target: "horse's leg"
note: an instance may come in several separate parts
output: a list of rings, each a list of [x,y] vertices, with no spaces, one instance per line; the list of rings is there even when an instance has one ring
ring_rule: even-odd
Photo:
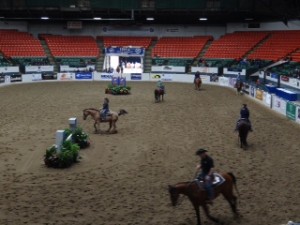
[[[164,101],[164,94],[162,94],[161,97],[162,100],[160,101]]]
[[[231,208],[233,213],[234,213],[235,217],[238,217],[239,215],[238,211],[237,210],[237,197],[232,193],[232,189],[231,191],[226,193],[222,193],[224,197],[228,202]]]
[[[105,132],[109,132],[111,129],[112,125],[112,121],[109,122],[109,127],[107,131]]]
[[[223,224],[219,222],[221,221],[220,220],[210,215],[209,210],[207,204],[206,204],[202,205],[202,206],[207,217],[214,222],[219,224]]]
[[[201,225],[201,220],[200,216],[199,205],[198,205],[194,203],[194,208],[196,212],[197,221],[197,225]]]
[[[95,133],[97,133],[97,121],[95,121],[94,125]]]

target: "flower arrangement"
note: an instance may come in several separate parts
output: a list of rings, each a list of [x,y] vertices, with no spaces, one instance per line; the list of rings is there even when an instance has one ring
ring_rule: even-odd
[[[107,94],[120,95],[126,95],[130,94],[131,87],[127,86],[114,86],[111,84],[105,89],[105,93]]]
[[[44,156],[44,162],[47,167],[62,168],[66,168],[70,166],[74,163],[78,161],[79,151],[80,149],[88,147],[90,144],[88,134],[84,133],[82,129],[83,128],[78,127],[72,131],[71,129],[65,129],[65,133],[68,137],[71,133],[72,135],[72,139],[70,140],[65,140],[62,144],[62,145],[59,151],[56,145],[51,146],[47,150],[46,148],[46,153]]]

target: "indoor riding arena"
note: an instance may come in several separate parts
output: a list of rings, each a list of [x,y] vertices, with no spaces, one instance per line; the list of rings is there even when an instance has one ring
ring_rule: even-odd
[[[193,180],[199,159],[194,153],[199,147],[207,149],[210,156],[214,158],[216,171],[221,172],[231,172],[237,177],[238,199],[238,207],[241,217],[235,220],[228,204],[222,197],[217,198],[210,208],[210,213],[228,225],[286,224],[292,218],[298,219],[300,206],[299,173],[300,142],[298,136],[300,129],[298,125],[245,96],[237,95],[232,89],[211,85],[203,85],[200,91],[195,91],[192,83],[165,83],[166,94],[163,102],[155,103],[153,93],[155,82],[130,82],[131,94],[122,96],[103,94],[108,82],[46,82],[5,86],[0,88],[1,125],[0,148],[1,159],[0,224],[63,224],[140,225],[146,224],[157,225],[189,225],[196,224],[195,213],[187,197],[181,196],[177,207],[172,207],[167,185]],[[56,130],[67,128],[69,117],[76,117],[79,125],[89,134],[91,146],[80,151],[80,161],[66,169],[52,169],[45,166],[43,160],[46,148],[54,144]],[[104,96],[109,98],[111,111],[125,110],[129,113],[118,118],[116,134],[105,134],[108,124],[101,123],[101,134],[94,134],[93,120],[89,116],[87,120],[82,119],[83,108],[101,108]],[[246,151],[239,147],[238,136],[234,130],[242,103],[247,103],[250,110],[253,130],[248,139],[249,146]],[[201,219],[204,224],[214,224],[205,217],[201,210]]]

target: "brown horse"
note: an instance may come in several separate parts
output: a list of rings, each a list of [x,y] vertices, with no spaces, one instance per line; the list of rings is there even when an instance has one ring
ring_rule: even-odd
[[[248,134],[250,129],[250,124],[247,120],[243,119],[240,119],[238,123],[238,129],[240,144],[240,148],[246,148],[248,146],[247,139]]]
[[[178,199],[180,194],[186,195],[191,202],[195,210],[197,219],[197,225],[201,225],[200,213],[199,209],[200,205],[203,208],[206,215],[209,219],[217,223],[221,223],[218,219],[210,215],[207,203],[206,204],[207,197],[207,193],[203,190],[201,190],[195,180],[190,182],[184,182],[178,183],[174,185],[169,185],[169,190],[171,201],[173,206],[176,206]],[[237,197],[233,193],[233,188],[234,186],[238,194],[238,191],[236,185],[236,180],[235,176],[231,173],[224,173],[222,175],[225,180],[223,183],[218,186],[214,187],[214,194],[215,198],[222,194],[229,204],[236,218],[239,216],[237,209]]]
[[[242,81],[237,81],[235,85],[236,91],[237,89],[237,94],[240,94],[241,96],[242,92],[243,94],[242,89],[244,85]]]
[[[158,88],[154,90],[154,94],[155,100],[156,103],[162,101],[164,101],[164,95],[165,93],[163,89],[158,89]]]
[[[100,117],[100,113],[98,109],[92,108],[88,108],[83,110],[83,120],[87,120],[86,119],[89,115],[94,119],[94,123],[95,133],[98,133],[98,127],[100,132],[100,123],[107,122],[109,122],[109,129],[106,131],[110,133],[115,133],[117,132],[116,127],[116,123],[118,119],[118,116],[123,115],[128,113],[126,110],[122,109],[120,109],[119,113],[118,113],[111,111],[110,111],[109,115],[107,115],[105,120],[102,120]],[[110,129],[113,128],[112,130]]]
[[[202,82],[201,78],[196,78],[194,81],[195,86],[195,90],[200,90],[200,89]]]

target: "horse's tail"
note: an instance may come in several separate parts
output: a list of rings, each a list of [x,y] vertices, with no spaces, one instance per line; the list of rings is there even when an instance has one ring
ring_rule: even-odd
[[[240,196],[239,191],[238,191],[236,182],[237,180],[233,173],[229,172],[228,173],[228,174],[232,179],[234,186],[235,189],[238,195],[239,196]]]
[[[122,115],[128,114],[128,112],[126,110],[122,109],[121,108],[118,114],[119,116]]]

